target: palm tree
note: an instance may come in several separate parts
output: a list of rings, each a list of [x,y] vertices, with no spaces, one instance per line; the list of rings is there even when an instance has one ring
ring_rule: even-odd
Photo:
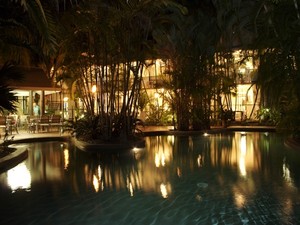
[[[4,114],[6,112],[10,113],[14,113],[16,110],[17,96],[16,96],[12,93],[12,89],[8,86],[10,81],[14,80],[18,80],[22,79],[22,74],[16,67],[9,63],[5,63],[0,70],[0,96],[1,94],[0,103],[0,113]]]
[[[33,1],[22,1],[18,2],[12,1],[1,1],[0,6],[1,14],[0,19],[1,23],[0,30],[1,30],[0,43],[2,61],[7,61],[12,60],[18,64],[29,65],[38,65],[44,55],[53,54],[57,45],[56,40],[54,26],[54,18],[52,14],[45,10],[46,4],[42,5],[39,0]]]

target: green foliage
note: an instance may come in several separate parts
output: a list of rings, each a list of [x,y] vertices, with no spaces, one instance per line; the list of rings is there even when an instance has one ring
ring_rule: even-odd
[[[141,92],[138,99],[138,104],[139,110],[143,111],[145,108],[150,102],[149,98],[146,92]]]
[[[0,70],[0,97],[1,95],[0,102],[0,113],[4,114],[6,110],[7,111],[12,113],[16,112],[16,104],[18,99],[17,96],[16,97],[14,93],[12,93],[13,89],[9,87],[8,86],[10,81],[17,80],[22,80],[23,76],[22,72],[13,65],[10,63],[5,63]]]
[[[171,110],[165,110],[162,106],[158,107],[154,104],[150,104],[149,106],[150,108],[149,112],[147,114],[147,118],[145,122],[145,124],[150,125],[172,125],[173,119],[173,114]]]
[[[293,101],[288,105],[286,105],[284,110],[282,110],[280,121],[278,125],[279,128],[288,129],[292,131],[294,136],[298,138],[300,138],[300,116],[299,118],[300,112],[300,106],[299,102]]]
[[[97,116],[89,116],[87,115],[82,118],[78,120],[74,123],[72,124],[75,137],[79,139],[79,140],[88,141],[92,141],[98,139],[100,140],[101,136],[101,128],[99,125],[99,117]]]
[[[264,125],[278,125],[280,121],[281,117],[281,116],[280,112],[275,109],[263,108],[262,108],[257,112],[256,116],[258,120],[259,118],[260,123]]]
[[[136,126],[145,126],[141,120],[132,118],[133,117],[120,118],[123,117],[119,114],[114,117],[109,117],[109,115],[93,115],[85,114],[84,116],[76,121],[68,122],[69,123],[66,127],[66,129],[71,130],[73,134],[77,139],[88,142],[108,142],[115,141],[116,139],[120,140],[129,138],[140,135],[141,131]],[[130,133],[126,134],[126,130],[128,130],[124,128],[128,128],[129,132]],[[108,119],[112,119],[111,121]]]

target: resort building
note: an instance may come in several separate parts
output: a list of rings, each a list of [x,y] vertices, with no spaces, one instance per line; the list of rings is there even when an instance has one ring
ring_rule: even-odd
[[[10,84],[10,87],[14,89],[14,93],[18,96],[18,114],[21,126],[26,123],[26,117],[29,115],[59,114],[65,119],[73,119],[81,116],[85,110],[81,99],[77,98],[72,98],[72,90],[64,84],[58,84],[46,77],[46,75],[41,68],[21,68],[24,73],[24,79]],[[216,57],[216,64],[217,66],[216,73],[221,73],[233,80],[235,85],[231,90],[229,94],[223,94],[214,98],[211,103],[212,115],[212,121],[217,121],[219,118],[219,98],[221,98],[222,106],[223,110],[229,110],[233,112],[233,120],[241,121],[247,119],[254,120],[258,119],[256,113],[259,108],[259,92],[254,82],[256,78],[258,64],[253,57],[253,52],[238,50],[232,53],[232,59],[230,60],[220,56]],[[148,60],[143,70],[142,88],[141,88],[144,101],[140,103],[139,118],[152,124],[158,123],[159,124],[171,123],[174,116],[171,111],[169,90],[163,85],[171,79],[165,72],[171,67],[169,60],[156,59],[154,60]],[[96,87],[92,87],[91,91],[96,91]],[[163,117],[162,113],[164,113],[164,121],[159,121]],[[94,104],[98,104],[95,98]],[[38,107],[38,110],[33,110]]]

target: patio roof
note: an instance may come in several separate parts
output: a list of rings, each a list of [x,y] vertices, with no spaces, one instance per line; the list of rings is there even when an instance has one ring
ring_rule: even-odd
[[[56,91],[60,90],[60,87],[59,87],[52,82],[46,75],[44,71],[40,68],[34,67],[29,68],[27,67],[19,67],[21,71],[23,74],[23,79],[16,81],[9,81],[9,86],[14,89],[17,90],[41,90]]]

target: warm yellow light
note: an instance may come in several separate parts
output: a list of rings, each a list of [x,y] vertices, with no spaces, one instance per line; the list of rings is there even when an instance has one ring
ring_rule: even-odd
[[[31,175],[29,170],[24,162],[17,165],[17,166],[7,171],[7,182],[13,192],[14,192],[19,189],[30,191],[31,185]]]
[[[249,61],[247,61],[246,64],[246,68],[252,70],[253,68],[253,63]]]
[[[161,184],[160,187],[161,193],[163,198],[168,198],[168,193],[167,188],[165,184]]]
[[[100,187],[100,184],[98,179],[97,176],[93,175],[93,185],[96,192],[98,192]]]
[[[93,85],[92,88],[92,93],[95,93],[97,89],[96,85]]]
[[[241,137],[240,142],[241,150],[240,148],[240,153],[239,166],[240,172],[242,176],[246,176],[247,175],[246,168],[246,157],[247,147],[246,136],[244,135],[242,136]]]
[[[68,101],[68,97],[64,97],[63,100],[65,102],[67,102]]]
[[[64,152],[64,169],[68,169],[69,163],[69,150],[68,149],[64,149],[63,154]]]
[[[246,69],[244,68],[239,68],[239,72],[242,74],[244,74],[246,71]]]

